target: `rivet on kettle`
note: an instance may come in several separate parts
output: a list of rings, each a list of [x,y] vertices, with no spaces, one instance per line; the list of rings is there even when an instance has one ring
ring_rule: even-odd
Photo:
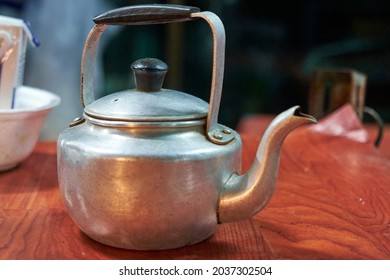
[[[77,125],[81,124],[85,122],[85,119],[81,117],[78,117],[74,119],[69,125],[69,127],[73,127]]]
[[[224,129],[223,128],[222,133],[226,134],[230,134],[233,132],[229,129]]]
[[[222,140],[223,138],[224,137],[220,134],[215,133],[214,135],[213,133],[213,137],[218,140]]]

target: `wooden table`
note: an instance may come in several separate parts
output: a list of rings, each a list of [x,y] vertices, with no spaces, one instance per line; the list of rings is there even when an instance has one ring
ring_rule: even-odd
[[[325,122],[299,129],[289,135],[283,147],[279,177],[275,194],[265,209],[252,218],[241,222],[221,225],[216,234],[202,243],[174,250],[149,252],[125,250],[113,248],[97,243],[83,234],[73,222],[64,208],[59,191],[56,169],[56,147],[54,142],[39,142],[32,156],[15,169],[7,172],[0,173],[0,259],[390,259],[390,160],[383,156],[370,143],[359,138],[363,129],[355,120],[352,131],[350,125],[345,125],[343,133],[336,135],[327,126],[330,122]],[[245,132],[242,136],[243,142],[243,170],[247,169],[255,154],[260,136]]]

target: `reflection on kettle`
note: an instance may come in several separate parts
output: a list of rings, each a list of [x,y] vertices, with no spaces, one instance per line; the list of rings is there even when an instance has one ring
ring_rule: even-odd
[[[81,230],[96,241],[115,247],[142,250],[156,250],[176,248],[205,240],[215,232],[219,223],[232,222],[249,218],[263,208],[272,196],[277,177],[281,146],[288,133],[300,125],[316,122],[313,117],[301,113],[299,107],[294,107],[278,115],[270,125],[261,142],[254,162],[247,174],[241,174],[241,137],[233,130],[217,122],[221,94],[224,65],[225,35],[223,25],[217,16],[210,12],[201,12],[195,7],[171,5],[142,5],[126,7],[109,11],[95,18],[95,25],[87,38],[82,59],[81,96],[84,109],[83,119],[75,122],[58,137],[58,169],[59,183],[64,203],[71,217]],[[200,19],[206,20],[211,27],[214,41],[213,67],[210,104],[198,98],[185,93],[163,88],[162,83],[169,66],[159,60],[148,58],[136,61],[132,65],[136,81],[136,89],[119,92],[94,100],[93,85],[94,58],[99,39],[107,25],[156,24]]]

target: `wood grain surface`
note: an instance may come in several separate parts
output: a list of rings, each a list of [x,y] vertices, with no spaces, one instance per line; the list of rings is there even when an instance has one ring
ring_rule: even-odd
[[[281,164],[276,191],[267,207],[251,219],[236,223],[222,224],[215,235],[202,243],[173,250],[144,252],[118,249],[102,245],[90,239],[81,232],[68,215],[62,203],[58,187],[56,167],[56,144],[52,142],[40,142],[31,156],[17,168],[0,174],[0,259],[390,259],[390,160],[382,155],[369,140],[360,138],[364,129],[347,108],[314,126],[308,126],[297,130],[288,136],[282,149]],[[256,151],[261,134],[242,133],[243,146],[243,170],[248,169]],[[337,123],[337,131],[332,131],[332,123]]]

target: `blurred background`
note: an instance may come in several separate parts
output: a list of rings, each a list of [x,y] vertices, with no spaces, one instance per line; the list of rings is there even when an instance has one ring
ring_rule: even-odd
[[[390,1],[348,0],[245,1],[241,0],[188,1],[182,0],[160,1],[90,0],[16,0],[0,1],[0,14],[24,18],[30,22],[33,30],[41,41],[41,48],[28,48],[24,84],[52,91],[62,98],[62,103],[49,114],[41,139],[55,139],[61,131],[65,129],[72,120],[83,113],[79,93],[81,55],[87,34],[93,26],[93,17],[110,9],[134,4],[165,3],[194,6],[216,13],[225,25],[226,37],[225,75],[219,122],[235,129],[241,117],[252,114],[276,114],[294,105],[302,105],[303,111],[307,110],[310,79],[314,70],[322,68],[352,68],[367,75],[366,104],[376,110],[386,123],[390,121]],[[134,87],[130,64],[141,57],[157,57],[168,63],[170,69],[166,77],[164,87],[183,91],[208,101],[210,92],[212,57],[211,31],[205,22],[199,21],[159,25],[120,27],[109,27],[103,36],[98,54],[95,84],[96,97]]]

